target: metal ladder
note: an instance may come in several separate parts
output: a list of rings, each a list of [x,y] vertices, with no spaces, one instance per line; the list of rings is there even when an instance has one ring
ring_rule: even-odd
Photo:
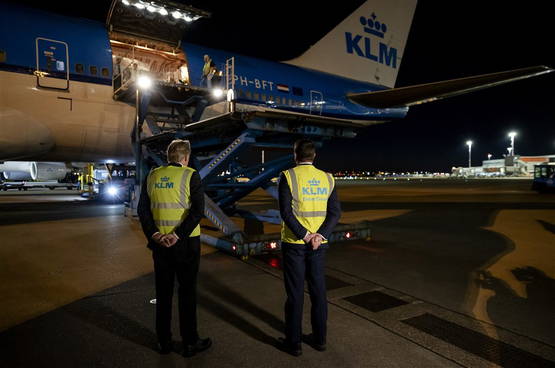
[[[226,81],[225,86],[227,94],[228,108],[228,112],[234,112],[235,110],[235,57],[232,57],[226,60],[225,69],[225,77]]]

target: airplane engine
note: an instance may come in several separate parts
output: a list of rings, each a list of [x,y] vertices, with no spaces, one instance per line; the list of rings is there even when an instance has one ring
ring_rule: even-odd
[[[15,181],[24,180],[35,180],[37,176],[37,167],[36,162],[29,162],[11,161],[0,164],[0,170],[4,179],[9,180]]]
[[[8,161],[0,165],[0,170],[6,180],[15,181],[34,180],[43,181],[64,179],[67,173],[71,171],[64,163],[50,162],[28,162]]]

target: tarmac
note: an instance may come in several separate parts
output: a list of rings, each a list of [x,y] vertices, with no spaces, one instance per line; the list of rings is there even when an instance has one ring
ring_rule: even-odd
[[[204,245],[199,278],[199,323],[201,335],[211,337],[215,345],[208,351],[188,359],[179,356],[180,342],[174,315],[175,352],[166,356],[157,354],[154,327],[154,285],[151,260],[138,220],[124,217],[122,206],[84,201],[68,190],[16,192],[0,193],[0,329],[0,367],[54,366],[59,367],[284,367],[288,366],[325,367],[524,367],[555,367],[555,224],[555,196],[532,193],[529,181],[499,180],[369,181],[341,182],[338,187],[343,210],[343,224],[368,219],[372,224],[372,239],[338,242],[329,249],[326,268],[329,306],[328,350],[320,353],[304,343],[302,357],[296,358],[276,349],[276,339],[282,336],[284,293],[279,254],[256,257],[243,261]],[[239,203],[252,211],[276,207],[275,200],[259,190]],[[274,232],[278,227],[237,221],[248,232]],[[305,300],[304,333],[310,333],[308,294]],[[204,223],[204,231],[212,231],[208,223]]]

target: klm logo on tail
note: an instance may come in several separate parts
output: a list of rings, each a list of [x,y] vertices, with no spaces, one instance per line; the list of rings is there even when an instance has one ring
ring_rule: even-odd
[[[345,32],[346,46],[347,53],[351,54],[355,53],[357,55],[383,64],[395,69],[397,68],[397,49],[389,46],[375,38],[383,39],[388,29],[386,24],[378,21],[375,13],[372,13],[370,17],[360,16],[360,22],[363,27],[364,32],[375,37],[371,38],[368,36],[354,35],[350,32]]]

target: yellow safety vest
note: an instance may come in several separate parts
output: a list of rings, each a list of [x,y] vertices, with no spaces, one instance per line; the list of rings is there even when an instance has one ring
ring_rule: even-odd
[[[169,234],[174,232],[187,216],[191,207],[190,190],[190,182],[194,169],[187,167],[167,166],[163,166],[152,170],[147,179],[147,188],[151,206],[151,211],[156,225],[162,234]],[[190,235],[190,237],[200,236],[200,225],[197,225]]]
[[[211,67],[211,60],[207,62],[203,65],[203,76],[207,76],[209,74]]]
[[[334,187],[334,179],[332,175],[316,168],[312,165],[299,165],[283,172],[292,194],[292,211],[297,220],[311,233],[315,233],[325,220],[327,211],[327,203],[332,191]],[[303,240],[296,237],[292,231],[282,222],[281,238],[282,242],[300,244],[304,244]]]

